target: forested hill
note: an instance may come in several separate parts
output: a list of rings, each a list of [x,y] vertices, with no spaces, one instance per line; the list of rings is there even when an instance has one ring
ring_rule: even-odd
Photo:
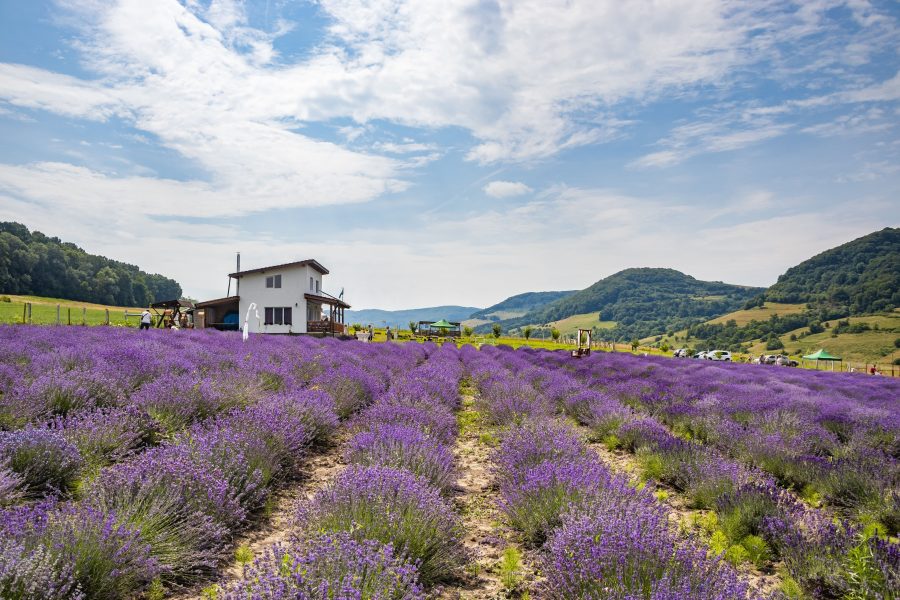
[[[651,268],[635,268],[622,271],[598,281],[586,289],[556,301],[537,311],[532,312],[522,317],[501,322],[501,326],[506,330],[528,324],[543,324],[574,315],[597,312],[601,321],[616,321],[616,328],[599,330],[596,334],[604,338],[619,339],[639,338],[685,327],[690,324],[735,310],[743,305],[751,298],[761,293],[763,289],[722,283],[701,281],[673,269]]]
[[[469,317],[473,319],[481,319],[498,320],[495,315],[513,312],[520,315],[537,310],[553,302],[577,293],[577,291],[550,291],[546,292],[528,292],[512,296],[499,303],[474,313]]]
[[[120,306],[145,306],[154,301],[181,298],[182,288],[176,281],[161,275],[145,273],[135,266],[88,253],[72,243],[62,242],[59,238],[47,236],[37,231],[31,232],[24,225],[13,222],[0,222],[0,293],[44,296]]]
[[[816,311],[827,317],[863,314],[889,310],[900,305],[900,228],[885,228],[819,254],[787,270],[764,294],[764,301],[789,303],[808,303]]]

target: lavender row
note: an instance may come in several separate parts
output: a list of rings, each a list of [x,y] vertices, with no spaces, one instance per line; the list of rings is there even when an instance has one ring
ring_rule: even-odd
[[[427,344],[428,360],[404,373],[396,373],[387,392],[353,420],[354,437],[347,443],[345,454],[349,466],[313,498],[299,506],[291,542],[272,549],[245,572],[244,578],[225,593],[227,599],[345,598],[424,599],[427,587],[455,578],[467,559],[461,542],[461,522],[446,498],[456,478],[450,446],[456,434],[454,410],[458,408],[458,386],[463,371],[453,346],[436,347]]]
[[[366,405],[370,397],[384,389],[394,369],[403,370],[418,361],[418,354],[398,347],[362,369],[366,357],[355,356],[335,346],[324,352],[327,342],[317,343],[319,354],[298,362],[295,350],[314,349],[307,341],[292,347],[282,341],[265,347],[236,346],[225,336],[203,336],[202,345],[218,346],[219,368],[240,360],[249,351],[263,355],[255,360],[272,381],[281,381],[254,402],[194,424],[158,446],[105,469],[85,483],[81,502],[57,504],[53,500],[6,509],[0,516],[0,596],[14,598],[122,598],[142,594],[160,596],[165,589],[187,585],[211,575],[237,531],[246,526],[277,483],[294,472],[309,446],[324,442],[337,425],[339,413],[351,414]],[[227,355],[228,346],[242,351]]]
[[[697,365],[683,361],[639,360],[618,355],[599,355],[585,362],[582,373],[594,386],[661,420],[683,437],[700,440],[745,463],[759,467],[812,503],[822,502],[848,518],[895,536],[900,532],[900,387],[894,380],[858,375],[773,370],[742,365]]]
[[[678,536],[669,525],[667,512],[648,490],[635,490],[624,478],[613,475],[571,428],[550,418],[552,400],[529,384],[541,369],[531,369],[516,357],[498,356],[517,376],[490,365],[491,357],[485,357],[480,382],[486,413],[498,424],[508,427],[493,458],[502,500],[501,508],[511,525],[522,533],[526,542],[543,548],[543,569],[547,578],[540,590],[541,597],[566,599],[583,598],[747,598],[752,592],[730,567],[718,558],[708,558],[706,550],[695,539]]]
[[[607,393],[583,389],[564,396],[560,407],[612,447],[624,448],[637,456],[645,477],[665,482],[684,494],[693,508],[713,509],[716,518],[706,520],[706,526],[713,531],[713,546],[734,562],[750,561],[765,569],[775,560],[782,560],[788,573],[787,588],[798,585],[815,597],[852,594],[877,597],[900,585],[900,550],[896,544],[848,525],[836,523],[821,511],[809,509],[778,487],[774,480],[762,473],[748,469],[710,448],[675,436],[654,419],[636,414]],[[556,390],[569,388],[558,372],[550,372],[534,382]],[[547,357],[531,357],[543,364]],[[593,364],[591,373],[600,370]]]
[[[328,391],[335,400],[338,414],[345,416],[384,384],[385,373],[364,371],[353,356],[326,358],[309,340],[288,347],[281,341],[264,347],[251,343],[245,346],[234,336],[155,332],[135,336],[132,331],[105,332],[50,328],[2,327],[0,337],[10,343],[0,346],[0,365],[8,377],[0,379],[0,423],[11,431],[0,430],[0,506],[46,496],[67,497],[83,477],[174,437],[193,424],[253,404],[274,393],[292,393],[308,385]],[[163,354],[173,365],[165,371],[163,362],[148,358]],[[349,375],[360,384],[345,385]],[[161,349],[162,341],[173,347]]]

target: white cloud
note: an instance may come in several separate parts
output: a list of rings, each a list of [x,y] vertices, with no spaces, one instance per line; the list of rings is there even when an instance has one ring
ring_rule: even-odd
[[[496,198],[505,198],[523,195],[532,192],[532,188],[521,182],[516,182],[497,180],[489,183],[482,188],[485,193],[490,196]]]

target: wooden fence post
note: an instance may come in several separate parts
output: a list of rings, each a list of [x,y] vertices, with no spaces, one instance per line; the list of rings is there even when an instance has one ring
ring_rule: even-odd
[[[23,303],[23,318],[22,322],[24,325],[27,321],[26,322],[27,308],[27,303]]]
[[[71,319],[71,307],[67,307],[68,321],[68,325],[70,325],[72,324]]]
[[[86,324],[86,307],[82,307],[82,326],[85,326]]]
[[[60,304],[57,304],[56,309],[56,325],[59,326],[60,324]]]
[[[31,324],[33,323],[32,314],[32,303],[28,302],[28,323]]]
[[[105,309],[105,323],[108,327],[109,323],[110,325],[109,308]]]

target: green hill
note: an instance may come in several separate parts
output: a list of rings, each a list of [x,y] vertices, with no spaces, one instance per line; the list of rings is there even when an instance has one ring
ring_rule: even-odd
[[[49,237],[38,231],[31,232],[24,225],[13,222],[0,222],[0,293],[40,296],[120,306],[145,306],[155,301],[181,298],[182,288],[176,281],[158,274],[148,274],[135,266],[88,253],[72,243],[62,242],[59,238]]]
[[[760,294],[763,289],[715,282],[701,281],[672,269],[650,268],[636,268],[624,270],[601,280],[584,290],[557,300],[540,309],[520,317],[499,322],[505,331],[529,324],[541,324],[557,321],[571,316],[594,312],[598,313],[598,321],[615,321],[617,326],[598,330],[597,335],[600,339],[625,339],[638,338],[674,330],[738,309],[751,298]],[[482,325],[478,329],[489,330],[490,325]]]
[[[495,321],[518,317],[537,310],[553,302],[577,293],[577,291],[550,291],[546,292],[528,292],[512,296],[494,305],[474,313],[468,318]]]
[[[764,294],[764,301],[786,303],[807,303],[822,319],[889,311],[900,306],[900,228],[886,228],[819,254],[787,270]]]

